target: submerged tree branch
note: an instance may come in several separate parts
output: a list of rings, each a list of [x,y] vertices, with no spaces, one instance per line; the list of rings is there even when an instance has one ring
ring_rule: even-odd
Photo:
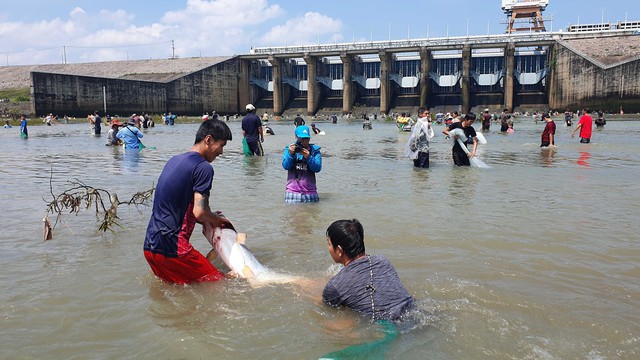
[[[53,228],[57,225],[63,213],[74,213],[77,215],[83,209],[89,209],[92,205],[95,209],[96,218],[100,221],[99,230],[114,232],[114,226],[122,227],[118,224],[117,207],[122,204],[138,206],[141,205],[148,205],[152,198],[155,188],[153,185],[151,189],[137,192],[127,201],[120,201],[116,193],[111,193],[105,189],[95,188],[77,179],[68,182],[70,187],[61,193],[56,195],[53,191],[51,174],[50,179],[50,192],[52,197],[51,201],[47,203],[45,218],[45,240],[51,237],[50,231],[52,230],[48,222],[48,214],[56,214],[56,219]],[[49,228],[47,232],[47,225]]]

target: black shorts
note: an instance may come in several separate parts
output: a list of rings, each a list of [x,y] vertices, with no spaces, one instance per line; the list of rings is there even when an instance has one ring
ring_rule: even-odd
[[[429,153],[427,152],[418,152],[418,158],[417,158],[413,160],[414,164],[414,167],[425,168],[429,168]]]
[[[580,143],[590,143],[590,139],[588,138],[581,138]]]
[[[540,147],[548,147],[550,144],[550,142],[545,141],[541,143]]]
[[[461,148],[459,144],[457,144],[453,147],[452,152],[453,160],[455,165],[458,166],[470,166],[470,160],[466,152]]]
[[[248,142],[247,144],[252,154],[259,156],[263,156],[264,154],[264,152],[261,144],[260,141],[257,141],[253,142]]]

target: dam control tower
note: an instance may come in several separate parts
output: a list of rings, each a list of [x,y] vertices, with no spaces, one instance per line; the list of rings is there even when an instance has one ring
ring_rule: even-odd
[[[507,22],[507,28],[506,33],[510,34],[517,31],[542,32],[546,31],[543,18],[542,13],[548,4],[549,0],[502,0],[502,9],[508,17]]]

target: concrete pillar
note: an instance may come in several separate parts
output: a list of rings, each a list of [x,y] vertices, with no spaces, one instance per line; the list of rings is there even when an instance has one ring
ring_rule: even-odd
[[[240,69],[238,81],[238,108],[235,110],[239,113],[244,112],[246,104],[252,103],[255,101],[251,95],[251,89],[249,81],[250,77],[250,64],[251,60],[240,60]]]
[[[514,79],[515,57],[515,44],[510,43],[505,47],[504,62],[505,66],[504,85],[504,108],[509,110],[508,111],[513,113],[514,107]]]
[[[429,74],[431,62],[431,51],[425,47],[421,47],[420,50],[421,65],[420,76],[419,83],[420,81],[420,107],[428,108],[429,101],[430,83]]]
[[[461,88],[461,111],[465,114],[469,113],[471,101],[470,100],[470,80],[471,58],[471,46],[468,44],[464,44],[462,51],[462,65]]]
[[[317,82],[317,57],[311,56],[307,53],[303,58],[307,65],[307,115],[310,116],[314,115],[317,112],[319,100],[319,90]]]
[[[354,102],[353,89],[352,81],[351,81],[353,65],[353,60],[352,56],[346,54],[346,52],[342,52],[340,56],[343,66],[343,114],[348,114],[351,110],[352,106]]]
[[[283,112],[284,108],[284,96],[283,69],[284,67],[283,60],[275,57],[271,55],[268,59],[272,66],[273,90],[273,109],[274,115],[280,116]]]
[[[389,114],[390,110],[391,96],[391,89],[389,73],[390,73],[390,62],[392,54],[389,53],[383,50],[379,51],[380,63],[380,114]]]
[[[549,65],[549,71],[545,79],[545,95],[547,99],[547,103],[549,104],[549,109],[562,110],[557,107],[557,103],[555,95],[556,91],[556,52],[555,54],[556,46],[551,44],[547,49],[547,61]]]

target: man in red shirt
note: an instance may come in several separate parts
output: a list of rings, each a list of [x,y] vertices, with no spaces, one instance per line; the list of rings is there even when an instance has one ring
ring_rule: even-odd
[[[580,129],[580,136],[581,138],[580,143],[590,143],[590,140],[592,132],[592,126],[593,120],[590,115],[591,111],[587,108],[585,108],[581,117],[578,125],[571,133],[572,137],[574,137],[575,132]]]
[[[556,129],[556,125],[554,121],[550,117],[547,113],[543,113],[542,118],[546,123],[545,127],[541,136],[541,143],[540,147],[547,147],[555,145],[555,140],[554,138]]]

